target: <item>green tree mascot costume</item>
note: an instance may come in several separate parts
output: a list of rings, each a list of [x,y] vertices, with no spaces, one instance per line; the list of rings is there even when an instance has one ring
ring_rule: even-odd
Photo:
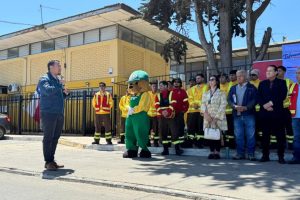
[[[150,107],[150,98],[148,92],[146,92],[150,90],[149,81],[149,76],[145,71],[139,70],[133,72],[130,76],[128,82],[128,90],[131,95],[128,112],[128,116],[126,120],[125,127],[125,136],[126,134],[125,141],[127,151],[123,155],[124,158],[132,158],[137,157],[139,147],[141,148],[141,152],[140,152],[139,156],[143,158],[151,158],[151,153],[147,147],[147,144],[149,140],[149,136],[148,135],[150,127],[150,122],[147,113]]]

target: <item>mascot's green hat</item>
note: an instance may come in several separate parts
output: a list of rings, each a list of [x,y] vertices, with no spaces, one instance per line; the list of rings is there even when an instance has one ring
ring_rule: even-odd
[[[128,84],[129,83],[137,82],[143,80],[147,81],[149,80],[149,76],[147,72],[140,70],[136,70],[138,71],[134,71],[130,76],[128,80]]]

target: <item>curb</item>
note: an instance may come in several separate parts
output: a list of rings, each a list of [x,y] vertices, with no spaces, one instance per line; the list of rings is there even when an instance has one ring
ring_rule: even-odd
[[[84,144],[66,139],[66,137],[62,138],[60,138],[58,143],[62,145],[80,149],[85,149],[101,151],[118,151],[122,152],[126,151],[126,148],[124,144],[118,144],[108,145],[104,144],[96,145],[88,144]],[[184,154],[183,152],[182,156],[186,156],[207,157],[208,153],[210,152],[208,148],[200,149],[195,149],[189,148],[191,149],[184,149]],[[9,140],[24,141],[42,141],[42,136],[29,136],[25,135],[21,136],[17,135],[18,136],[11,136],[13,135],[7,136],[6,134],[5,139]],[[232,156],[235,155],[236,150],[225,148],[224,147],[221,151],[221,157],[227,159],[231,159]],[[149,151],[150,150],[152,154],[160,154],[164,148],[160,147],[149,147]],[[278,157],[276,151],[271,151],[270,154],[270,159],[273,160],[278,160]],[[285,159],[287,160],[292,159],[293,156],[291,151],[286,151],[285,155]],[[260,158],[262,155],[261,151],[257,150],[256,153],[256,158]],[[175,155],[175,150],[174,148],[170,148],[170,155]]]
[[[19,175],[37,177],[41,177],[42,179],[46,179],[62,181],[66,182],[79,183],[101,186],[116,188],[123,189],[138,191],[149,193],[160,194],[170,196],[186,198],[190,199],[205,200],[225,200],[242,199],[240,198],[235,198],[226,196],[204,193],[199,193],[185,190],[181,190],[173,189],[166,187],[146,185],[142,185],[137,183],[132,183],[112,181],[99,179],[92,179],[84,177],[78,177],[74,176],[66,177],[61,177],[59,171],[59,170],[55,172],[45,171],[41,173],[39,172],[23,170],[14,168],[0,167],[0,172]]]

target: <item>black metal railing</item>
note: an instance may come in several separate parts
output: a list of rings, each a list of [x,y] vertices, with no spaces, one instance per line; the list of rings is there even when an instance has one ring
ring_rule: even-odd
[[[38,111],[39,100],[39,96],[34,94],[11,94],[9,95],[0,97],[0,113],[4,113],[8,114],[11,120],[11,133],[17,134],[38,133],[42,131],[42,122],[40,119],[40,114]],[[94,127],[94,110],[92,106],[92,100],[95,92],[91,91],[72,91],[69,96],[65,99],[64,124],[63,133],[68,134],[89,135],[93,135],[95,130]],[[116,134],[118,115],[118,105],[119,99],[115,94],[114,98],[113,96],[114,106],[111,113],[112,133],[113,135],[117,135]]]

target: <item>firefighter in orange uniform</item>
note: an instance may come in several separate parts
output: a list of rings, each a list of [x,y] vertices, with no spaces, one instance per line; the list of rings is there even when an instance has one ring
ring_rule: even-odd
[[[95,94],[92,101],[92,105],[95,111],[95,127],[94,142],[91,144],[99,144],[100,140],[100,135],[104,135],[105,133],[105,137],[107,144],[112,144],[111,123],[111,118],[110,113],[111,115],[111,109],[113,105],[113,101],[112,96],[109,92],[106,91],[106,84],[100,81],[99,85],[100,91]]]
[[[183,141],[184,137],[180,130],[180,126],[182,125],[184,113],[188,110],[188,98],[185,90],[181,89],[181,81],[178,77],[172,81],[175,87],[171,92],[167,89],[168,83],[165,81],[160,81],[160,94],[156,95],[155,104],[158,113],[159,125],[159,131],[162,138],[162,142],[164,150],[163,149],[162,155],[169,155],[169,147],[168,130],[171,129],[172,139],[172,143],[174,144],[175,148],[176,155],[180,155],[184,152],[180,147],[180,145]]]

